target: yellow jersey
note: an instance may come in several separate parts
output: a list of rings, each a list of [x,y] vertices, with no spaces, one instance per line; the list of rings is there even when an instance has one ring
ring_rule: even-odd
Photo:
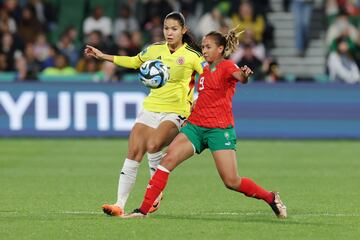
[[[145,109],[152,112],[159,112],[176,113],[182,116],[188,117],[190,113],[190,108],[193,101],[193,97],[195,81],[195,76],[196,72],[201,74],[203,70],[203,66],[206,64],[205,60],[200,53],[195,50],[185,43],[178,49],[175,52],[171,53],[166,42],[161,42],[149,46],[137,55],[132,57],[122,56],[114,56],[114,64],[124,67],[138,69],[144,61],[150,60],[159,59],[169,68],[170,77],[166,84],[162,87],[157,89],[151,89],[149,94],[145,99],[143,103],[144,110]]]

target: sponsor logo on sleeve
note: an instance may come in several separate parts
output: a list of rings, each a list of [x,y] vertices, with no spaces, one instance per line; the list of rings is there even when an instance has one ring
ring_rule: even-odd
[[[201,61],[202,68],[204,68],[209,64],[205,61],[203,61],[202,63]]]

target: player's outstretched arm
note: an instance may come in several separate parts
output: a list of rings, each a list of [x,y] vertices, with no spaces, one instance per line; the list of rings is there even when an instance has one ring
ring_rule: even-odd
[[[96,48],[92,46],[88,45],[86,45],[86,47],[84,51],[84,54],[88,57],[93,57],[100,60],[105,60],[111,62],[115,61],[114,60],[114,56],[112,55],[104,54],[103,52]]]

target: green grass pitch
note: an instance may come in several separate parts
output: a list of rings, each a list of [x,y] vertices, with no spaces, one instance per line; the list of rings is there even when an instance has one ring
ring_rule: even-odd
[[[289,218],[285,220],[278,220],[264,202],[246,197],[241,194],[226,189],[219,178],[209,151],[191,158],[172,173],[159,211],[144,219],[125,219],[109,217],[102,213],[101,208],[102,203],[113,203],[116,199],[118,175],[126,154],[127,140],[117,139],[0,139],[0,239],[155,239],[207,239],[327,239],[360,239],[360,141],[285,141],[264,140],[258,141],[238,140],[237,152],[240,175],[251,177],[258,183],[268,189],[280,191],[282,199],[287,206]],[[126,210],[130,211],[140,205],[149,176],[147,162],[144,158],[134,190],[129,199]]]

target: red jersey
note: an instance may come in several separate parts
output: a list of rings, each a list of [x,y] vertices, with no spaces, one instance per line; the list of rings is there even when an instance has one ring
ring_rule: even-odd
[[[194,109],[188,119],[188,121],[200,127],[213,128],[226,128],[230,126],[234,126],[234,122],[232,110],[232,97],[234,96],[237,79],[232,76],[232,73],[240,71],[239,67],[230,60],[223,60],[215,66],[211,67],[208,65],[204,68],[203,72],[200,76],[197,84],[197,88],[199,95]]]

